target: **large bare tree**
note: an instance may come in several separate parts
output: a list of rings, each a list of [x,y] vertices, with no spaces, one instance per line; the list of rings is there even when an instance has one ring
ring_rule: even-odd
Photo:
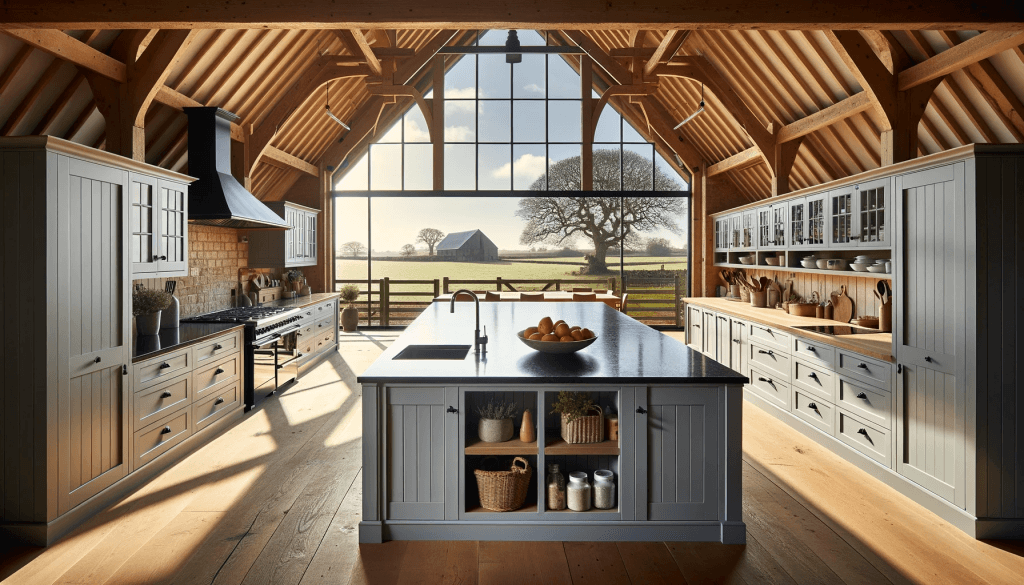
[[[428,255],[433,256],[435,247],[439,242],[443,240],[446,234],[440,230],[433,228],[424,228],[419,231],[417,238],[417,241],[424,243],[428,246]]]
[[[626,197],[620,214],[620,197],[591,197],[576,195],[564,196],[523,197],[516,214],[528,222],[520,238],[520,243],[528,245],[544,242],[563,245],[579,238],[589,239],[594,245],[594,254],[586,257],[588,274],[607,273],[606,257],[610,247],[623,243],[628,247],[638,245],[640,233],[663,229],[677,234],[681,230],[676,220],[685,212],[684,199],[671,197],[635,196]],[[622,156],[622,190],[636,192],[651,191],[654,184],[661,191],[680,190],[681,185],[656,167],[652,168],[652,161],[632,151],[623,151]],[[580,157],[571,157],[552,165],[547,176],[543,175],[531,186],[531,190],[580,191]],[[612,150],[594,150],[594,190],[619,190],[619,152]]]
[[[357,257],[362,253],[366,251],[366,247],[359,242],[355,241],[347,242],[341,246],[343,250],[353,257]]]

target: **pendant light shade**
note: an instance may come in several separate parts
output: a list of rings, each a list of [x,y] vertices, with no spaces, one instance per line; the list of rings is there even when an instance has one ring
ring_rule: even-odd
[[[509,30],[508,36],[505,44],[506,52],[506,63],[512,64],[522,62],[521,46],[516,30]]]

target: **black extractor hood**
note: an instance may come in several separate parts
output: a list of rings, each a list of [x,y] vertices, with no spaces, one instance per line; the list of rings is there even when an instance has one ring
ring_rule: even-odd
[[[230,172],[231,158],[230,124],[239,120],[236,115],[216,107],[187,107],[183,109],[188,116],[188,173],[199,180],[191,184],[189,191],[189,223],[241,229],[289,229],[284,219],[267,207],[241,185]]]

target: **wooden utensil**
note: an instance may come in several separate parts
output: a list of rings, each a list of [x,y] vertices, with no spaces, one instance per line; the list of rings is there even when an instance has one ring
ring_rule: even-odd
[[[764,276],[760,277],[760,290],[763,291],[767,291],[770,281],[768,277]]]
[[[888,285],[885,280],[880,280],[876,285],[876,297],[880,300],[883,305],[889,302],[889,298]]]
[[[854,314],[854,304],[851,298],[846,295],[846,285],[841,285],[839,294],[836,298],[834,313],[834,320],[844,323],[849,323]]]
[[[792,300],[793,290],[793,280],[790,279],[786,281],[785,289],[782,296],[784,302],[789,302]]]

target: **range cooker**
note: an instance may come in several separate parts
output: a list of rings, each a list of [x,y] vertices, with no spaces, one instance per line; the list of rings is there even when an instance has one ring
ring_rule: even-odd
[[[244,392],[245,412],[249,411],[265,398],[295,383],[298,378],[298,362],[302,356],[298,351],[296,333],[300,330],[301,312],[298,308],[253,306],[233,308],[182,319],[187,322],[226,323],[244,324]]]

